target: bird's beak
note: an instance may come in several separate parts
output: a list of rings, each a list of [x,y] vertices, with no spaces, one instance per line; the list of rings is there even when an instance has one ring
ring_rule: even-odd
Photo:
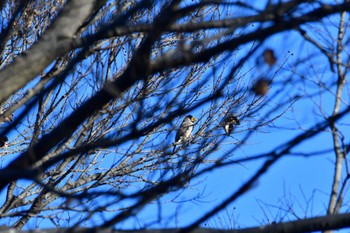
[[[192,122],[195,122],[196,120],[195,116],[194,118],[193,116],[191,119]]]

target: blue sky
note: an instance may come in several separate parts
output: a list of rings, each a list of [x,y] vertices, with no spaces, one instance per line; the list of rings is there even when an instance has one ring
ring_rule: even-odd
[[[220,222],[230,219],[234,226],[241,228],[274,222],[294,220],[298,217],[308,217],[324,215],[327,209],[334,170],[334,154],[333,152],[306,157],[294,155],[285,156],[275,164],[269,170],[259,181],[253,189],[227,208],[227,212],[224,211],[206,223],[206,226],[220,227]],[[271,48],[275,50],[279,59],[277,66],[283,64],[274,81],[282,83],[284,78],[292,77],[292,80],[298,80],[300,74],[311,75],[306,83],[307,90],[317,95],[300,100],[280,118],[273,123],[280,127],[290,128],[291,130],[267,127],[263,129],[264,133],[257,133],[249,140],[249,144],[237,152],[237,156],[241,157],[263,153],[276,148],[313,125],[324,120],[321,114],[330,115],[335,101],[332,93],[325,92],[321,94],[317,94],[317,86],[312,84],[312,80],[322,79],[334,93],[333,83],[337,76],[329,71],[327,62],[320,54],[310,62],[296,68],[292,65],[300,58],[308,56],[316,51],[314,46],[301,41],[297,33],[293,32],[288,32],[271,37],[264,44],[264,48]],[[174,212],[178,211],[176,218],[172,218],[159,225],[170,227],[185,226],[204,213],[220,203],[253,174],[260,165],[262,161],[255,161],[238,165],[234,165],[209,173],[197,180],[190,182],[193,184],[200,183],[182,194],[180,200],[188,200],[194,197],[199,193],[203,195],[202,199],[189,202],[169,203],[173,196],[163,198],[162,210],[170,216],[174,216]],[[326,131],[318,135],[295,148],[292,152],[309,153],[332,149],[332,140],[330,132]],[[303,83],[286,85],[284,95],[291,96],[295,92],[305,95]],[[150,218],[155,216],[157,209],[155,205],[154,208],[146,208],[142,215]],[[272,74],[279,69],[275,67],[271,70],[267,70],[262,67],[255,67],[254,71],[260,72],[266,75]],[[343,124],[339,126],[346,138],[348,130],[348,124]],[[336,36],[336,27],[329,27],[330,32]],[[347,87],[344,92],[345,102],[349,93]],[[271,96],[273,92],[280,88],[272,85]],[[255,61],[250,61],[246,67],[250,68]],[[346,116],[341,122],[347,122],[350,118]],[[243,123],[238,129],[248,127]],[[200,109],[192,115],[201,114]],[[337,17],[333,17],[331,21],[336,22]],[[232,135],[239,138],[239,133]],[[324,112],[319,112],[321,107]],[[330,23],[326,20],[328,27]],[[255,77],[260,75],[254,73]],[[222,227],[233,227],[228,225]]]

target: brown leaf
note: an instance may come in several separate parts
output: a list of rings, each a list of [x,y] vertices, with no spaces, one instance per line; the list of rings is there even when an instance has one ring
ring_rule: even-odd
[[[252,89],[253,92],[257,95],[263,96],[267,94],[270,88],[270,85],[271,81],[264,78],[260,78],[262,79],[257,80]]]
[[[271,49],[266,49],[263,54],[265,63],[269,65],[270,66],[274,65],[276,63],[277,59],[275,55],[273,50]]]

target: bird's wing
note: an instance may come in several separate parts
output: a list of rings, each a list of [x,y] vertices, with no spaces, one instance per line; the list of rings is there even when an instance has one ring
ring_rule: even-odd
[[[193,129],[193,125],[189,125],[191,126],[187,126],[185,132],[184,131],[184,136],[187,140],[189,138],[191,134]]]
[[[182,137],[187,139],[190,135],[193,129],[193,124],[191,120],[187,116],[183,121],[180,128],[177,131],[176,137],[175,140],[176,142],[180,140]]]
[[[175,139],[175,143],[179,142],[179,140],[180,140],[182,135],[183,135],[182,129],[180,128],[178,129],[177,130]]]
[[[185,128],[189,126],[193,125],[192,120],[191,122],[191,118],[190,120],[187,116],[183,121],[181,127],[181,128]]]

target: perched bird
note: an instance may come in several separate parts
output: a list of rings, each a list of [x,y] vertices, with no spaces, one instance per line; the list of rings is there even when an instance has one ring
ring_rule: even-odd
[[[175,139],[174,150],[172,151],[175,151],[176,145],[178,145],[181,143],[183,143],[189,140],[190,137],[194,127],[193,125],[196,120],[196,118],[191,115],[189,115],[185,117],[179,129],[177,130]]]
[[[228,115],[223,121],[222,125],[225,131],[227,136],[231,136],[230,135],[234,128],[234,125],[240,125],[240,121],[239,120],[236,116],[231,113],[231,114]]]

